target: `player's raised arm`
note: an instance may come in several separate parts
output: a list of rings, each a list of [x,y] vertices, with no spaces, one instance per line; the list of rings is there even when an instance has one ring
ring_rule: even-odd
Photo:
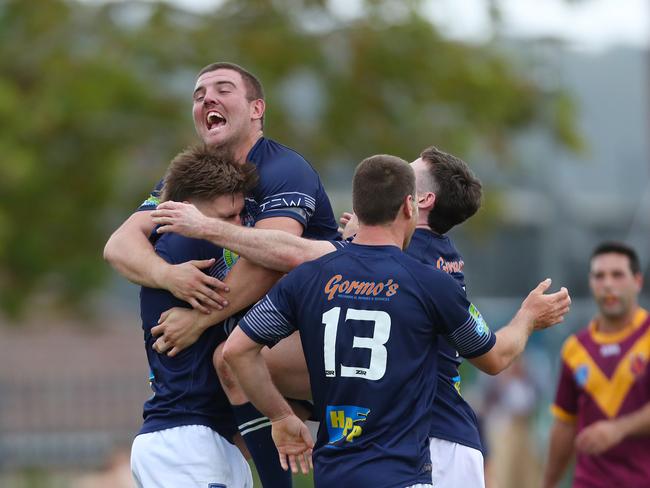
[[[258,228],[254,229],[234,225],[219,219],[209,218],[192,205],[187,203],[167,201],[163,203],[152,213],[153,221],[161,226],[157,229],[158,233],[174,232],[189,237],[208,240],[214,244],[233,251],[257,265],[271,270],[287,272],[304,262],[315,259],[335,250],[334,245],[328,241],[319,241],[302,238],[288,232],[271,228]]]
[[[547,279],[541,282],[535,289],[531,291],[510,323],[496,332],[496,342],[493,348],[486,353],[478,357],[468,358],[471,363],[488,374],[495,375],[507,368],[524,350],[529,336],[535,330],[540,330],[562,322],[569,308],[571,302],[567,289],[563,288],[558,292],[550,294],[545,294],[551,284],[551,280]]]

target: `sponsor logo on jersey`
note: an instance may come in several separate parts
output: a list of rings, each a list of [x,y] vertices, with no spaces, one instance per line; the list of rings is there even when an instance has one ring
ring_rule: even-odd
[[[439,257],[436,262],[436,268],[450,274],[453,273],[463,273],[464,263],[462,260],[454,261],[445,261],[443,257]]]
[[[224,248],[222,254],[223,260],[229,271],[232,268],[239,258],[238,254],[232,251]]]
[[[474,320],[476,324],[476,328],[475,329],[477,334],[481,337],[489,333],[489,328],[487,324],[478,310],[471,302],[468,310],[470,314]]]
[[[340,273],[330,278],[325,285],[324,292],[329,301],[336,297],[348,298],[358,300],[367,300],[388,301],[392,296],[396,294],[399,288],[399,284],[392,279],[387,280],[386,282],[362,281],[344,278]]]
[[[363,433],[362,423],[366,421],[371,409],[362,407],[345,405],[343,406],[326,406],[325,420],[329,437],[329,441],[326,447],[343,447],[351,443]]]
[[[589,367],[585,364],[581,364],[575,369],[574,376],[576,381],[579,386],[584,387],[588,381],[589,375]]]
[[[606,344],[601,346],[600,348],[600,352],[601,356],[605,357],[616,356],[614,355],[619,355],[621,351],[620,345],[618,343],[614,343],[612,344]]]

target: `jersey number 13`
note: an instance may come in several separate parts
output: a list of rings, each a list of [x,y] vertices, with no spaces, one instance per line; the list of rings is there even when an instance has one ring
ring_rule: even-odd
[[[368,380],[379,380],[385,375],[387,360],[387,350],[384,345],[389,340],[391,325],[391,319],[389,314],[383,311],[347,309],[343,325],[350,321],[364,321],[373,322],[374,330],[372,337],[353,337],[352,347],[370,349],[370,362],[368,368],[340,364],[340,377],[356,377]],[[323,314],[322,319],[324,326],[324,364],[326,377],[336,377],[336,344],[337,332],[341,315],[341,307],[334,307]]]

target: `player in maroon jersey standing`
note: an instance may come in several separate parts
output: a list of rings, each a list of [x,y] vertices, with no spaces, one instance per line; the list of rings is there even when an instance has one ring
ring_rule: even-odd
[[[562,368],[555,401],[551,408],[555,418],[551,433],[548,458],[544,478],[544,488],[552,488],[558,485],[573,453],[576,452],[576,465],[572,488],[650,487],[650,314],[638,305],[638,296],[642,288],[642,276],[636,251],[621,243],[608,242],[597,246],[591,257],[589,282],[599,312],[588,326],[566,340],[562,350]]]

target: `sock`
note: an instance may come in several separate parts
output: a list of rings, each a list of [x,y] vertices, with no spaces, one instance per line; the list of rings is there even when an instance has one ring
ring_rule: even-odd
[[[290,470],[284,471],[280,465],[278,452],[272,439],[271,432],[271,421],[258,411],[249,401],[242,405],[237,405],[232,407],[239,431],[253,459],[263,487],[268,488],[292,488],[292,476]]]

